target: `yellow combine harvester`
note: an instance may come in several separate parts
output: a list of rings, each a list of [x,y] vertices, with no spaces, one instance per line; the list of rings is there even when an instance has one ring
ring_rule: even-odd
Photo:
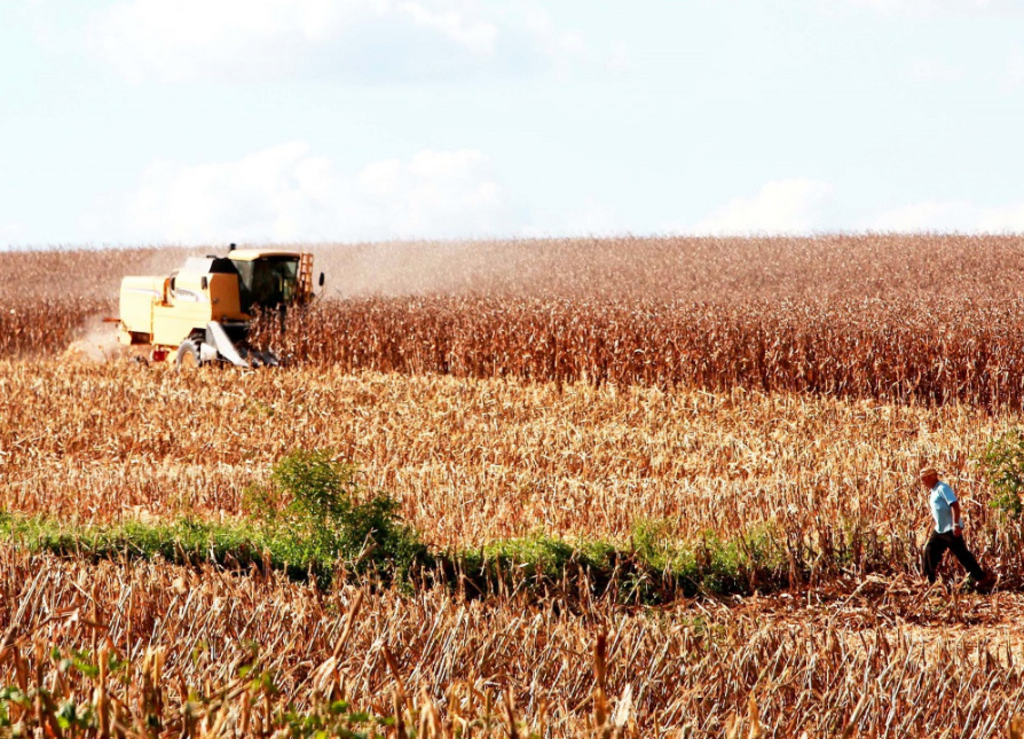
[[[152,361],[172,360],[178,366],[198,366],[211,362],[224,362],[243,367],[278,366],[278,358],[269,352],[260,352],[248,346],[247,339],[250,323],[255,312],[262,310],[285,311],[289,306],[306,304],[313,299],[312,254],[268,249],[236,249],[233,243],[227,257],[210,256],[188,258],[182,268],[166,277],[132,276],[123,278],[120,295],[118,342],[125,345],[152,347]],[[325,284],[322,272],[318,284]]]

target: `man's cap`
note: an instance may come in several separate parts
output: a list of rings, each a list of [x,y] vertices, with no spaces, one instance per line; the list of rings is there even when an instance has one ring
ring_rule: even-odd
[[[920,470],[919,475],[922,479],[927,477],[931,475],[938,475],[937,470],[933,467],[925,467]]]

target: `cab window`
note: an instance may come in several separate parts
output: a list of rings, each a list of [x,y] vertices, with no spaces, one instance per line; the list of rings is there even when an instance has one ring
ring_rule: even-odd
[[[298,259],[291,257],[265,257],[251,261],[237,261],[236,266],[240,279],[240,289],[241,307],[243,312],[250,313],[252,308],[257,307],[273,309],[287,304],[293,301],[296,293],[298,273]]]

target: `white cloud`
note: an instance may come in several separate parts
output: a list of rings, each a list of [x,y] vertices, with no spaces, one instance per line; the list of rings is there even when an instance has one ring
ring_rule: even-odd
[[[4,222],[0,222],[0,249],[21,242],[25,237],[25,230],[19,222],[15,221],[8,221]]]
[[[1018,203],[1007,206],[988,208],[982,208],[978,226],[980,231],[987,232],[1012,232],[1017,233],[1024,232],[1024,203]]]
[[[539,54],[551,61],[559,78],[568,79],[575,64],[586,59],[588,50],[585,35],[577,30],[562,30],[557,28],[551,16],[541,7],[527,3],[522,5],[518,17],[529,43],[533,45]],[[506,15],[506,21],[515,16]]]
[[[823,223],[823,209],[834,193],[834,187],[827,183],[807,178],[794,178],[769,182],[762,187],[754,197],[737,197],[714,211],[694,225],[686,228],[671,228],[667,230],[704,235],[740,235],[758,233],[777,234],[806,233],[821,227]]]
[[[925,201],[904,206],[883,212],[870,225],[870,230],[898,232],[937,232],[992,233],[1024,232],[1024,203],[993,207],[981,206],[968,200],[947,200],[943,201]]]
[[[569,211],[565,217],[562,232],[568,235],[589,236],[609,236],[624,232],[613,207],[592,197],[587,197],[580,208]]]
[[[938,14],[961,13],[968,13],[1020,11],[1020,0],[825,0],[832,3],[840,2],[857,7],[868,9],[885,14],[898,15],[927,16]]]
[[[1024,52],[1020,47],[1016,47],[1010,53],[1003,76],[1003,88],[1011,91],[1016,90],[1024,86]]]
[[[966,77],[965,69],[960,66],[948,63],[941,59],[930,57],[919,57],[911,62],[907,67],[906,74],[911,80],[927,82],[949,83],[962,81]]]
[[[99,242],[194,243],[237,240],[266,241],[367,240],[395,238],[446,238],[484,236],[509,231],[503,190],[491,173],[487,157],[478,150],[442,151],[425,150],[408,159],[395,159],[370,163],[357,173],[341,173],[330,159],[312,154],[304,142],[291,142],[250,154],[236,161],[196,165],[155,162],[143,173],[138,188],[115,201],[104,218],[86,217],[80,227],[91,238]]]
[[[478,54],[487,55],[493,53],[497,29],[493,23],[481,20],[467,20],[464,14],[456,10],[436,11],[415,2],[404,2],[399,7],[401,12],[413,20],[417,25],[435,30],[448,39]]]
[[[617,235],[627,232],[613,206],[592,196],[587,196],[576,206],[558,212],[535,212],[528,214],[528,223],[519,227],[518,235],[527,238],[565,237],[605,237]]]
[[[903,206],[886,211],[876,217],[870,225],[870,230],[898,232],[942,231],[971,231],[976,224],[978,217],[978,208],[967,201],[926,201]]]
[[[616,72],[622,72],[628,70],[632,65],[632,58],[628,48],[625,43],[621,41],[613,42],[611,50],[606,63],[609,70]]]
[[[85,28],[86,43],[95,55],[111,64],[122,76],[138,84],[151,78],[165,83],[201,79],[258,80],[285,75],[332,76],[367,81],[416,78],[478,72],[483,69],[517,72],[544,64],[560,69],[585,44],[581,33],[555,28],[547,14],[528,5],[515,11],[497,9],[479,0],[215,0],[121,0],[93,16]]]

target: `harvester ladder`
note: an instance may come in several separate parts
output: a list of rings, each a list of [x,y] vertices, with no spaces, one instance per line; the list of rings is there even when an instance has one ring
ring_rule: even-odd
[[[310,300],[313,294],[313,253],[302,253],[300,256],[299,268],[297,277],[298,281],[298,293],[300,297],[300,301],[304,303]]]

